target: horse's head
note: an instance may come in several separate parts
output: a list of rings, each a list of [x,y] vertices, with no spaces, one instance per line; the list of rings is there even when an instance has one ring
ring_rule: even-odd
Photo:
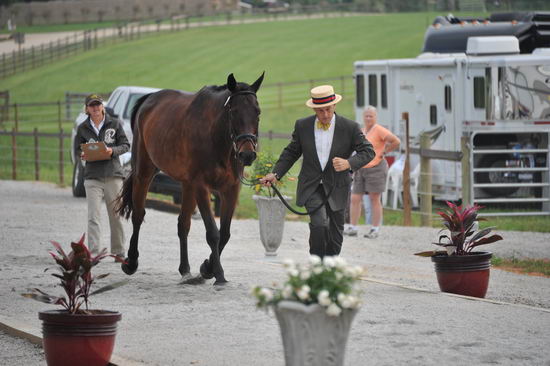
[[[264,77],[263,73],[252,85],[237,82],[232,74],[229,75],[227,81],[227,87],[231,94],[228,97],[225,103],[228,112],[234,151],[239,160],[246,166],[250,166],[256,157],[256,152],[260,111],[256,95]]]

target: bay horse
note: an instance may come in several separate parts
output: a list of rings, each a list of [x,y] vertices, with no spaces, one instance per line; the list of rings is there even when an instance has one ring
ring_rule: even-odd
[[[260,110],[256,94],[264,78],[263,74],[251,85],[236,81],[232,73],[228,76],[226,86],[206,86],[194,94],[173,90],[163,90],[140,97],[132,111],[131,121],[133,133],[131,173],[125,181],[115,211],[127,219],[131,216],[133,228],[128,255],[121,269],[128,275],[135,273],[138,267],[138,241],[140,228],[145,216],[145,203],[149,185],[159,169],[181,183],[182,193],[181,208],[178,220],[178,234],[180,245],[180,261],[179,270],[183,282],[196,280],[190,274],[187,237],[190,229],[192,214],[197,205],[206,229],[206,240],[211,250],[210,256],[199,266],[202,279],[215,278],[215,284],[227,283],[220,259],[221,254],[230,237],[230,226],[238,198],[244,166],[249,166],[255,161]],[[220,229],[218,230],[209,202],[212,191],[216,191],[221,199],[220,220]]]

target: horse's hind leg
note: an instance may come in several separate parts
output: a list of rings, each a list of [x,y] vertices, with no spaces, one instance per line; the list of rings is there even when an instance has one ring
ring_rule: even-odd
[[[216,278],[215,284],[222,284],[227,282],[224,276],[224,272],[220,262],[219,249],[220,234],[210,207],[210,193],[208,189],[202,187],[197,188],[196,199],[206,230],[206,240],[211,249],[211,255],[200,267],[200,272],[204,279]]]
[[[145,216],[145,205],[146,197],[149,187],[151,181],[157,170],[150,160],[148,156],[138,155],[137,167],[135,174],[133,174],[132,191],[133,210],[131,215],[133,227],[133,232],[130,240],[130,244],[128,252],[128,256],[125,261],[121,266],[124,273],[131,275],[135,273],[138,267],[138,259],[139,255],[138,246],[140,228]]]
[[[191,223],[191,216],[196,206],[195,196],[191,186],[182,183],[182,200],[180,214],[178,218],[178,235],[180,243],[180,261],[179,270],[183,280],[190,278],[190,268],[188,256],[188,239],[187,241]]]

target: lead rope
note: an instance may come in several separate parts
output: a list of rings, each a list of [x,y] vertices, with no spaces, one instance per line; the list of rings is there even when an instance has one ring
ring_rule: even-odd
[[[298,211],[292,207],[290,205],[281,193],[273,183],[271,187],[279,198],[286,208],[295,214],[303,216],[310,215],[316,212],[320,209],[327,204],[328,200],[334,189],[335,185],[332,186],[329,192],[325,197],[321,205],[315,208],[311,211],[302,212]],[[254,186],[259,183],[259,178],[254,179],[249,181],[240,174],[239,175],[239,179],[241,183],[247,186]],[[334,171],[333,174],[334,176]]]

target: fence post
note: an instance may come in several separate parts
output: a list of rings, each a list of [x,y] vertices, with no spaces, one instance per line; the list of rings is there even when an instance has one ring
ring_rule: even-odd
[[[431,148],[431,143],[430,136],[426,133],[421,134],[421,135],[420,145],[421,149],[420,170],[420,192],[419,194],[421,198],[420,202],[421,216],[421,225],[431,227],[432,202],[432,190],[431,167],[431,162],[430,158],[424,157],[422,155],[422,150]]]
[[[470,151],[470,145],[468,136],[461,136],[461,144],[462,158],[461,162],[462,178],[462,205],[472,205],[472,195],[471,182]]]
[[[63,129],[60,129],[59,136],[59,172],[60,184],[63,185],[64,183],[64,162],[63,155],[64,157],[63,138]]]
[[[16,180],[17,178],[17,154],[16,135],[16,131],[13,127],[12,130],[12,135],[11,133],[12,139],[12,180]]]
[[[16,102],[14,105],[14,117],[15,127],[15,131],[18,131],[19,118],[18,117],[18,108]]]
[[[57,101],[58,109],[58,125],[59,129],[62,129],[62,119],[61,104],[60,100]]]
[[[412,226],[412,221],[410,191],[410,167],[409,134],[409,112],[402,112],[402,118],[405,122],[405,130],[406,152],[406,157],[404,165],[403,174],[403,226]]]
[[[40,180],[40,169],[39,160],[40,162],[39,148],[38,129],[34,127],[33,135],[34,133],[34,147],[35,167],[35,180],[38,181]]]

